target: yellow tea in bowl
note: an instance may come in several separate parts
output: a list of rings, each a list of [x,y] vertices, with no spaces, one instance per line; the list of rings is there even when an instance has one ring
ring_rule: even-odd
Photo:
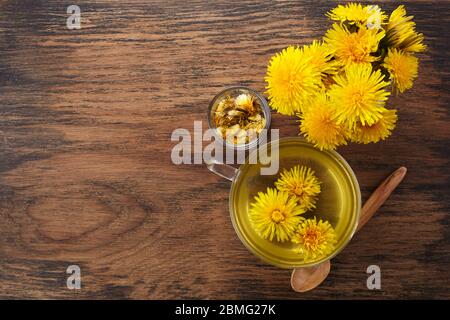
[[[290,268],[314,265],[331,258],[344,248],[355,232],[361,208],[361,203],[359,185],[351,168],[339,154],[333,151],[321,151],[299,138],[287,138],[279,140],[279,150],[268,144],[259,148],[268,148],[269,153],[273,152],[270,158],[279,157],[279,173],[272,175],[261,175],[261,167],[264,165],[248,160],[256,157],[256,150],[251,154],[245,163],[239,169],[230,193],[230,211],[233,225],[240,239],[249,250],[265,261],[279,267]],[[302,216],[306,218],[316,217],[329,222],[336,232],[337,241],[332,252],[325,256],[321,256],[314,260],[305,260],[302,254],[298,252],[296,244],[289,241],[279,242],[275,240],[265,240],[255,231],[248,214],[250,206],[258,192],[265,192],[268,187],[273,187],[283,169],[289,169],[297,165],[306,166],[312,169],[321,183],[321,190],[314,210],[305,212]]]

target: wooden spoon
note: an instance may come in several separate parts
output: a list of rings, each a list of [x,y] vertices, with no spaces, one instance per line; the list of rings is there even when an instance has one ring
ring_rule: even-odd
[[[365,225],[386,200],[403,179],[407,171],[407,167],[401,167],[395,171],[380,184],[365,203],[362,208],[357,230],[358,231]],[[313,289],[325,280],[329,273],[331,265],[329,260],[314,266],[302,268],[297,268],[293,270],[291,278],[291,285],[293,290],[297,292],[305,292]]]

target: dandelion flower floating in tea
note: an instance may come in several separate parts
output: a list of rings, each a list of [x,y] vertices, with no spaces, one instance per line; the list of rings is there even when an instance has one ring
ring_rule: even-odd
[[[321,92],[312,101],[300,117],[300,132],[306,137],[307,141],[312,143],[321,150],[335,149],[337,146],[347,144],[346,138],[347,130],[344,126],[337,123],[336,111],[334,107],[331,103],[325,92]]]
[[[318,222],[315,217],[312,219],[308,219],[301,222],[291,241],[299,245],[298,246],[297,250],[299,254],[302,254],[305,261],[313,261],[319,258],[326,256],[334,251],[337,240],[335,231],[329,222],[320,220]]]
[[[339,124],[344,123],[347,127],[352,128],[356,125],[357,121],[361,122],[364,125],[372,125],[382,117],[382,113],[386,110],[384,106],[389,94],[384,88],[390,83],[384,81],[384,77],[379,70],[373,71],[370,64],[352,64],[345,68],[344,73],[335,77],[336,84],[332,85],[329,92],[332,102],[336,107],[337,120]]]
[[[357,125],[352,135],[352,140],[356,142],[365,144],[370,143],[375,143],[381,140],[383,140],[390,136],[391,133],[395,126],[397,119],[396,110],[386,110],[378,121],[372,125],[367,125],[365,126],[359,123]]]
[[[283,242],[289,240],[294,233],[298,225],[303,219],[300,215],[306,211],[303,208],[299,206],[294,198],[290,197],[288,193],[279,191],[272,188],[267,188],[267,193],[259,192],[249,210],[249,218],[255,230],[262,238],[270,240],[276,239],[278,241]]]
[[[413,82],[418,76],[418,59],[410,54],[404,53],[396,49],[389,49],[388,53],[384,61],[383,65],[389,72],[391,81],[393,82],[394,89],[402,94],[406,90],[412,88]]]
[[[233,144],[243,144],[248,143],[256,137],[266,125],[266,121],[264,117],[263,111],[258,99],[248,93],[242,93],[235,98],[228,96],[220,100],[214,113],[214,121],[218,132],[222,137],[224,139]]]
[[[267,93],[270,100],[270,106],[282,114],[291,115],[301,111],[304,104],[307,99],[314,95],[317,90],[322,86],[320,71],[310,63],[311,59],[301,48],[291,46],[272,57],[267,70],[267,75],[265,79],[267,83]]]
[[[316,176],[314,171],[309,167],[297,165],[289,170],[284,170],[281,174],[281,176],[275,183],[276,188],[281,192],[285,192],[295,199],[304,210],[309,210],[314,209],[319,193],[321,192],[320,183]]]

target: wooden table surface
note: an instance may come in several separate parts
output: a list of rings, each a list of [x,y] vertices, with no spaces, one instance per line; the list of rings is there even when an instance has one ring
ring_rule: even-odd
[[[204,165],[174,165],[171,161],[171,132],[177,128],[193,129],[193,120],[206,120],[205,112],[211,98],[225,86],[242,83],[263,92],[266,66],[271,55],[290,44],[306,44],[322,36],[330,24],[323,14],[337,4],[329,1],[160,1],[126,0],[71,1],[81,7],[81,30],[67,30],[67,1],[5,0],[0,5],[0,298],[126,298],[149,299],[187,298],[226,299],[272,298],[281,299],[368,298],[450,298],[449,165],[449,61],[450,1],[405,1],[408,13],[414,15],[418,30],[424,33],[429,50],[421,56],[420,75],[413,89],[401,96],[390,98],[390,105],[399,109],[399,123],[392,137],[385,142],[368,145],[350,145],[339,149],[357,174],[364,200],[381,180],[402,164],[408,167],[408,176],[375,217],[334,260],[330,276],[319,288],[303,295],[290,290],[290,271],[276,268],[263,263],[247,251],[235,234],[228,213],[229,182],[208,172]],[[297,119],[273,114],[272,128],[279,128],[282,137],[298,135]],[[66,268],[71,264],[81,266],[82,290],[66,289]],[[382,290],[368,290],[366,268],[373,264],[381,266]],[[393,2],[382,2],[381,6],[389,12],[396,7]]]

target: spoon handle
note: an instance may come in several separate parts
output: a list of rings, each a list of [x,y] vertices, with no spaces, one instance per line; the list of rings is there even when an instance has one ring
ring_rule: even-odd
[[[371,195],[362,207],[361,214],[358,225],[357,230],[358,231],[364,226],[388,198],[396,187],[400,184],[406,174],[407,170],[406,167],[401,167],[395,171],[382,182]]]

